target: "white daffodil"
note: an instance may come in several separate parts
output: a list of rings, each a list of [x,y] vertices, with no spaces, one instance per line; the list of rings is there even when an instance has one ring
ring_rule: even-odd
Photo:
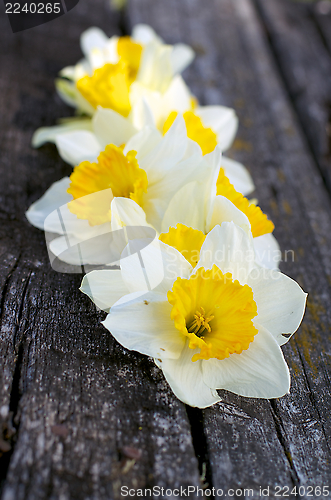
[[[206,235],[191,228],[182,229],[168,234],[168,241],[173,240],[171,246],[161,242],[150,244],[140,251],[140,256],[128,250],[123,253],[119,271],[93,271],[84,277],[81,288],[98,306],[110,311],[103,324],[124,347],[153,357],[160,368],[176,396],[186,404],[203,408],[220,401],[216,389],[225,389],[243,396],[259,398],[278,398],[289,392],[290,384],[289,371],[280,348],[298,328],[304,314],[306,295],[296,282],[279,272],[256,266],[252,242],[244,230],[232,223],[225,222],[220,226],[216,226]],[[198,262],[192,257],[195,251],[199,252]]]
[[[100,144],[94,150],[92,140],[79,143],[76,149],[72,145],[63,150],[68,161],[84,158],[75,168],[71,176],[53,184],[43,197],[32,205],[26,213],[28,220],[34,225],[48,232],[65,235],[51,242],[51,249],[57,255],[68,251],[64,260],[73,264],[100,263],[100,255],[104,255],[108,248],[96,247],[95,238],[127,226],[134,227],[152,226],[159,232],[161,228],[161,222],[170,200],[176,191],[191,179],[200,178],[205,163],[199,147],[187,138],[185,122],[179,117],[164,137],[155,129],[146,128],[131,138],[123,148],[109,143],[100,154]],[[77,248],[79,242],[84,242],[83,263]],[[72,256],[68,248],[68,234],[72,239],[74,247]],[[61,206],[61,218],[57,213]],[[109,245],[109,239],[105,238],[105,244]],[[83,145],[86,149],[82,154]],[[110,263],[107,259],[104,264]]]
[[[259,207],[245,197],[250,191],[245,190],[238,175],[235,183],[232,179],[227,168],[229,160],[221,156],[217,147],[214,152],[203,157],[210,167],[205,169],[203,181],[195,180],[182,187],[174,196],[170,202],[164,216],[162,223],[162,231],[167,232],[168,228],[179,223],[196,228],[206,234],[223,222],[233,222],[243,228],[249,237],[253,237],[253,242],[259,264],[272,269],[277,269],[281,258],[281,252],[275,237],[271,234],[275,225],[269,220]],[[232,173],[236,164],[231,160]]]
[[[131,37],[129,36],[108,38],[103,31],[95,27],[90,28],[81,35],[81,48],[85,58],[75,66],[66,67],[60,73],[61,78],[57,82],[57,89],[64,101],[84,112],[92,115],[98,105],[117,110],[125,117],[129,114],[131,106],[130,97],[131,85],[135,82],[152,91],[165,92],[175,75],[182,72],[191,62],[195,56],[193,50],[185,44],[167,45],[156,34],[152,28],[146,25],[141,24],[134,27]]]
[[[156,35],[153,29],[146,25],[140,24],[134,28],[131,37],[127,36],[121,37],[114,36],[109,39],[99,28],[90,28],[81,35],[81,47],[85,57],[82,61],[74,66],[64,68],[60,73],[60,78],[56,82],[57,91],[67,104],[77,108],[78,112],[88,115],[93,116],[98,107],[113,110],[122,117],[126,118],[130,127],[134,126],[138,131],[146,125],[141,109],[141,94],[161,97],[170,87],[176,76],[188,66],[195,56],[193,50],[185,44],[167,45]],[[90,128],[85,118],[64,120],[56,127],[45,127],[38,130],[34,136],[32,142],[35,148],[48,141],[52,142],[57,134],[69,130]]]

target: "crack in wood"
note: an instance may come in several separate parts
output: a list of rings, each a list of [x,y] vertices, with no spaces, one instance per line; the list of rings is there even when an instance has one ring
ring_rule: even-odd
[[[300,482],[299,477],[297,472],[291,455],[288,441],[286,437],[286,432],[282,424],[282,420],[281,416],[278,411],[277,404],[276,400],[269,400],[271,407],[272,411],[271,413],[273,418],[278,439],[280,444],[284,451],[287,460],[290,467],[291,475],[293,486],[298,488],[300,486]],[[303,498],[302,496],[298,496],[298,498]]]
[[[9,399],[9,412],[7,418],[8,426],[11,426],[14,430],[14,432],[8,435],[8,439],[6,440],[10,445],[10,450],[1,457],[0,486],[0,490],[6,478],[11,458],[14,452],[15,446],[17,442],[20,424],[19,405],[22,395],[20,389],[20,385],[22,373],[24,349],[24,335],[27,330],[23,333],[17,347],[17,335],[21,325],[21,322],[27,291],[29,285],[31,274],[31,270],[25,281],[20,302],[15,320],[14,330],[12,340],[12,345],[16,355],[15,365]],[[8,288],[10,280],[18,267],[22,253],[20,252],[15,263],[7,277],[4,286],[1,301],[1,316],[6,300],[6,292]]]
[[[16,323],[13,336],[13,346],[16,353],[17,350],[17,335],[20,329],[21,325],[22,315],[28,288],[29,285],[32,272],[30,271],[27,278],[25,278],[25,280],[21,298],[20,303],[16,317],[15,323],[16,321]],[[21,344],[23,339],[19,339],[19,343],[18,341],[19,347]],[[24,334],[27,330],[23,333],[24,336]]]
[[[7,292],[10,280],[12,275],[15,271],[18,266],[20,257],[21,256],[21,252],[20,252],[17,258],[15,263],[11,268],[5,279],[4,286],[3,284],[0,305],[0,327],[2,323],[2,318],[4,307]]]
[[[19,348],[16,360],[11,389],[9,407],[9,413],[7,419],[8,423],[16,430],[9,438],[7,442],[9,442],[11,449],[1,457],[0,478],[0,487],[3,485],[6,479],[12,455],[13,455],[17,441],[20,424],[19,409],[19,405],[21,397],[20,388],[21,373],[23,364],[23,355],[24,349],[22,343]]]
[[[204,429],[204,415],[202,410],[198,408],[194,408],[186,405],[186,411],[190,424],[193,447],[198,461],[201,481],[203,487],[208,488],[213,488],[212,473],[208,450],[208,445]]]

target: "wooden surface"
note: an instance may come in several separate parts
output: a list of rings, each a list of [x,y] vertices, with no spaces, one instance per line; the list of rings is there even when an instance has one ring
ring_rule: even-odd
[[[312,493],[307,486],[331,486],[330,368],[331,202],[330,198],[331,14],[321,14],[320,6],[284,0],[130,0],[125,16],[111,12],[107,0],[83,0],[67,15],[41,27],[13,35],[0,3],[0,146],[1,150],[0,205],[0,348],[1,370],[0,397],[0,462],[1,500],[119,500],[122,485],[132,488],[196,486],[239,490],[232,498],[260,498],[259,489],[270,487],[269,498],[275,498],[275,487],[301,487],[301,494],[290,498],[331,498]],[[129,352],[116,343],[100,323],[103,316],[78,290],[81,276],[56,273],[50,268],[42,232],[31,227],[23,216],[26,209],[54,182],[71,171],[50,144],[33,151],[30,146],[31,135],[38,126],[54,124],[56,119],[73,113],[55,95],[53,80],[61,68],[80,59],[79,33],[94,23],[109,35],[129,32],[137,22],[148,22],[168,43],[187,42],[196,50],[197,59],[183,75],[202,104],[222,104],[234,107],[240,118],[240,130],[230,154],[249,167],[257,187],[255,196],[277,225],[275,233],[283,251],[294,249],[295,260],[281,263],[282,271],[296,279],[309,294],[308,308],[303,325],[283,351],[291,370],[292,386],[290,395],[271,401],[242,398],[222,390],[222,402],[204,411],[186,407],[174,397],[152,361],[137,353]],[[254,488],[254,496],[245,494],[247,488]]]

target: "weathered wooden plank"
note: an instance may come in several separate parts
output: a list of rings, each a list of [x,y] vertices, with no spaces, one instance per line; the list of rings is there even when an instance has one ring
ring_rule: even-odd
[[[3,14],[0,18],[1,45],[0,64],[2,69],[0,77],[0,126],[1,170],[0,283],[1,289],[0,332],[0,426],[2,432],[0,446],[1,500],[40,499],[119,499],[121,486],[136,488],[153,486],[168,487],[190,484],[200,484],[199,468],[192,442],[190,425],[185,408],[173,395],[153,363],[145,357],[127,352],[113,340],[100,324],[103,315],[78,290],[81,276],[56,274],[48,262],[43,233],[30,226],[24,217],[25,210],[51,183],[70,173],[70,168],[60,160],[54,147],[47,145],[37,151],[31,149],[30,142],[33,131],[40,126],[53,124],[56,118],[73,114],[55,94],[53,79],[63,66],[74,63],[80,58],[79,34],[94,23],[104,29],[109,35],[119,33],[120,17],[110,12],[108,1],[83,2],[67,15],[49,24],[15,35],[10,32],[9,23]]]
[[[39,92],[45,87],[53,100],[52,78],[44,75],[50,67],[53,76],[62,65],[78,59],[65,52],[65,38],[60,53],[55,55],[43,46],[44,62],[40,64],[30,56],[24,65],[22,60],[35,45],[16,47],[22,56],[16,60],[25,78],[15,87],[19,70],[7,65],[11,80],[1,79],[2,107],[6,112],[2,119],[7,141],[2,143],[6,182],[2,193],[5,201],[1,215],[6,222],[5,235],[1,242],[8,259],[2,272],[4,287],[3,347],[8,351],[8,383],[4,384],[4,404],[15,412],[18,437],[2,498],[109,498],[118,496],[120,484],[136,485],[196,483],[199,479],[185,412],[163,385],[162,379],[149,362],[138,355],[127,353],[112,341],[99,325],[100,317],[77,292],[78,278],[56,275],[48,268],[41,234],[11,219],[22,220],[24,210],[50,183],[68,171],[50,147],[34,153],[29,150],[29,139],[34,128],[60,114],[57,101],[49,103]],[[324,332],[328,319],[325,311],[329,302],[330,230],[327,214],[329,203],[316,170],[300,137],[250,4],[241,0],[235,6],[228,1],[213,1],[206,10],[197,1],[173,2],[146,2],[133,0],[129,11],[132,21],[143,20],[151,23],[170,42],[181,40],[195,45],[200,55],[195,67],[186,74],[195,92],[204,103],[222,103],[236,106],[243,124],[234,154],[250,165],[258,188],[257,192],[263,206],[271,211],[283,249],[294,248],[297,258],[293,264],[284,266],[284,271],[297,278],[313,296],[306,326],[285,350],[292,370],[293,387],[291,396],[272,403],[247,400],[223,393],[224,402],[204,414],[213,485],[220,488],[303,484],[328,480],[329,438],[327,369],[329,345]],[[141,448],[142,456],[130,470],[130,464],[125,446]],[[200,443],[195,426],[195,447],[203,454],[204,442]],[[19,110],[17,95],[25,85],[27,89]],[[28,69],[32,66],[38,70],[32,80]],[[11,344],[14,332],[16,336],[16,354]],[[133,397],[140,392],[147,405]],[[118,406],[109,405],[119,393]],[[89,23],[83,11],[80,22]],[[71,24],[78,33],[83,25]],[[192,411],[191,423],[200,413]],[[164,443],[160,454],[153,449]],[[40,170],[40,163],[48,164],[46,170]],[[16,252],[21,248],[23,252],[19,261]],[[65,311],[71,311],[70,322]]]
[[[330,2],[321,1],[316,4],[313,4],[312,9],[312,14],[319,30],[324,43],[326,47],[331,55],[331,32],[330,28],[331,22],[331,7]]]
[[[249,0],[215,0],[208,2],[208,9],[197,0],[174,2],[135,0],[130,3],[131,22],[150,22],[164,38],[179,39],[196,47],[198,54],[194,67],[185,74],[189,83],[203,104],[219,103],[234,106],[239,115],[241,127],[232,154],[250,168],[257,186],[256,194],[263,208],[269,212],[276,225],[275,233],[283,250],[293,249],[295,254],[294,262],[282,262],[283,271],[299,281],[310,294],[308,312],[303,326],[284,351],[292,373],[292,393],[278,401],[264,402],[237,397],[224,392],[224,403],[204,411],[205,425],[213,485],[219,488],[254,488],[270,486],[275,494],[275,486],[321,485],[330,482],[330,424],[328,415],[330,411],[330,341],[327,337],[330,320],[329,308],[330,298],[330,200],[297,122],[296,116],[288,99],[257,13]]]
[[[322,30],[319,26],[317,20],[319,19],[324,32],[330,34],[331,30],[331,16],[318,15],[318,5],[283,0],[278,1],[268,0],[256,0],[280,69],[308,140],[331,194],[331,156],[329,128],[331,103],[331,56],[322,35]]]

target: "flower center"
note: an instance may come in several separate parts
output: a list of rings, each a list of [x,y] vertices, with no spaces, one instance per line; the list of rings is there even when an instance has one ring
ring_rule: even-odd
[[[274,225],[262,211],[259,207],[252,203],[240,193],[236,191],[225,174],[223,168],[221,168],[219,174],[216,185],[217,191],[216,195],[222,195],[228,199],[240,210],[247,216],[250,222],[253,237],[257,237],[272,232],[274,228]]]
[[[222,360],[234,353],[240,354],[243,350],[247,350],[258,331],[253,324],[252,320],[257,314],[257,307],[253,297],[253,290],[247,285],[241,285],[238,281],[233,279],[230,273],[225,274],[215,265],[209,270],[200,267],[196,273],[188,279],[177,278],[167,296],[169,302],[172,306],[171,317],[176,327],[181,333],[189,338],[189,349],[200,349],[200,352],[195,353],[192,358],[192,362],[202,359],[207,360],[211,358]]]
[[[96,109],[99,105],[103,107],[112,109],[124,116],[127,117],[131,109],[129,97],[129,92],[131,80],[130,77],[130,67],[122,61],[116,64],[107,64],[95,70],[92,76],[86,75],[76,82],[77,89],[90,104]]]
[[[217,145],[217,137],[213,130],[204,126],[200,118],[192,111],[186,111],[183,115],[185,121],[187,132],[187,137],[198,143],[201,148],[203,155],[207,154],[213,151]],[[164,124],[163,131],[164,135],[167,132],[175,120],[178,114],[176,111],[170,112],[170,114]]]
[[[71,183],[68,191],[73,197],[75,201],[68,203],[69,210],[81,219],[87,219],[92,226],[101,224],[110,220],[110,203],[114,197],[123,197],[131,199],[141,206],[143,201],[143,195],[147,190],[148,182],[146,172],[140,168],[136,159],[136,151],[129,151],[125,157],[122,149],[113,145],[108,145],[104,152],[100,153],[97,164],[86,161],[75,167],[73,172],[70,177]],[[94,194],[96,196],[87,196]]]
[[[182,224],[177,224],[176,228],[170,227],[168,233],[163,233],[158,237],[161,241],[177,249],[194,268],[199,261],[200,255],[200,251],[205,239],[205,235],[199,230],[188,227]]]
[[[200,307],[200,311],[196,311],[196,314],[194,315],[194,319],[191,324],[187,327],[188,333],[192,333],[201,338],[205,338],[202,335],[206,329],[210,334],[211,332],[211,328],[209,324],[209,323],[214,317],[210,312],[207,316],[203,307]]]

